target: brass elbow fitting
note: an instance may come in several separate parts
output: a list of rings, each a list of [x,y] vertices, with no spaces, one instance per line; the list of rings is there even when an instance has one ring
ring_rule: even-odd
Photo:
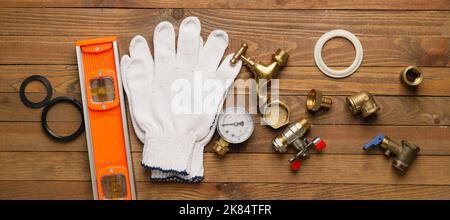
[[[299,150],[304,146],[304,142],[303,142],[301,137],[303,137],[305,133],[309,130],[310,126],[310,124],[305,118],[301,118],[298,122],[295,122],[288,125],[285,130],[272,141],[274,149],[278,152],[286,152],[287,150],[288,145],[292,144],[297,150]]]
[[[375,113],[380,110],[380,108],[376,102],[374,98],[369,92],[363,91],[348,97],[346,99],[348,106],[353,115],[361,114],[362,118],[365,118]]]
[[[385,157],[393,157],[393,167],[402,172],[405,172],[412,163],[416,157],[421,148],[404,140],[401,141],[401,145],[395,142],[389,138],[384,136],[383,134],[380,134],[377,136],[362,148],[367,151],[372,148],[378,146],[384,153]]]
[[[332,103],[332,99],[329,97],[323,96],[321,90],[311,89],[307,96],[306,105],[307,110],[312,111],[318,111],[320,107],[329,108],[331,107]]]
[[[401,72],[400,77],[401,82],[405,85],[409,87],[415,87],[421,84],[423,80],[423,74],[422,70],[417,67],[413,66],[408,66]]]

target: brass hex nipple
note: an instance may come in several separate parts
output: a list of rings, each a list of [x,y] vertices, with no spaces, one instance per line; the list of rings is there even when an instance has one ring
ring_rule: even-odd
[[[365,91],[364,91],[345,98],[349,108],[353,115],[361,114],[362,118],[365,118],[375,113],[380,110],[380,108],[376,102],[374,98],[369,92]]]
[[[295,122],[288,125],[284,131],[273,140],[273,146],[276,151],[281,152],[286,152],[287,150],[287,146],[297,140],[300,141],[298,145],[294,143],[293,146],[297,148],[299,148],[304,145],[300,143],[302,139],[300,138],[304,136],[304,135],[309,129],[310,128],[310,124],[305,118],[301,118],[298,122]]]
[[[320,107],[329,108],[330,108],[332,104],[332,100],[331,98],[326,96],[322,96],[322,92],[320,90],[312,89],[308,94],[306,102],[306,108],[310,111],[318,111]]]
[[[400,77],[401,82],[405,85],[411,87],[415,87],[421,84],[423,80],[423,74],[422,70],[417,67],[413,66],[408,66],[401,72]]]
[[[222,157],[226,155],[226,153],[230,150],[228,146],[229,146],[229,143],[225,141],[221,138],[220,138],[213,147],[214,153],[215,151],[218,155]]]

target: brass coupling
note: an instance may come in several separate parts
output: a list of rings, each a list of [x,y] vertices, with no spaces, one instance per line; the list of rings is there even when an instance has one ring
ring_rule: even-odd
[[[361,114],[362,118],[365,118],[375,113],[380,110],[380,108],[376,102],[373,96],[373,95],[366,91],[364,91],[345,98],[349,108],[353,115],[356,115]]]
[[[274,149],[278,152],[285,152],[287,151],[287,147],[291,144],[298,150],[302,148],[304,144],[302,141],[302,138],[309,129],[310,128],[310,124],[305,118],[301,118],[298,122],[295,122],[288,125],[283,132],[279,135],[272,141]]]
[[[308,93],[306,101],[306,106],[307,110],[312,111],[317,111],[322,107],[326,108],[330,108],[332,104],[332,100],[330,97],[324,96],[323,96],[321,91],[319,90],[313,89]]]
[[[401,141],[401,145],[395,142],[382,134],[380,134],[370,141],[370,142],[363,146],[363,149],[367,151],[372,148],[379,147],[384,153],[385,157],[393,157],[393,164],[392,162],[393,167],[402,172],[405,172],[412,163],[421,149],[419,147],[404,140]]]
[[[413,66],[409,66],[402,70],[402,71],[400,75],[400,80],[403,84],[409,87],[415,87],[421,84],[423,80],[423,74],[422,70],[417,67]]]

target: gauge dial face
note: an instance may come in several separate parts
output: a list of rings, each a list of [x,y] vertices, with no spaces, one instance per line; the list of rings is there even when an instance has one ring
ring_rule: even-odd
[[[219,117],[218,122],[218,127],[217,127],[219,135],[226,141],[234,144],[241,143],[247,140],[252,134],[254,129],[254,125],[252,117],[244,108],[238,107],[227,108]]]

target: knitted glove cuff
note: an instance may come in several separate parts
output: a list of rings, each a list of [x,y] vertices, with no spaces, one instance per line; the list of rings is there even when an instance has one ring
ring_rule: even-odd
[[[184,132],[176,131],[168,131],[160,134],[153,134],[146,137],[145,146],[144,145],[145,152],[143,155],[142,165],[146,168],[152,170],[157,170],[162,172],[175,173],[182,175],[188,175],[187,170],[192,158],[192,152],[196,140],[193,136],[184,134]]]
[[[151,173],[150,180],[152,181],[165,182],[179,182],[194,183],[198,183],[202,181],[203,179],[203,174],[200,175],[202,176],[195,176],[191,173],[188,174],[190,175],[178,175],[175,173],[162,172],[158,170],[152,170]]]

